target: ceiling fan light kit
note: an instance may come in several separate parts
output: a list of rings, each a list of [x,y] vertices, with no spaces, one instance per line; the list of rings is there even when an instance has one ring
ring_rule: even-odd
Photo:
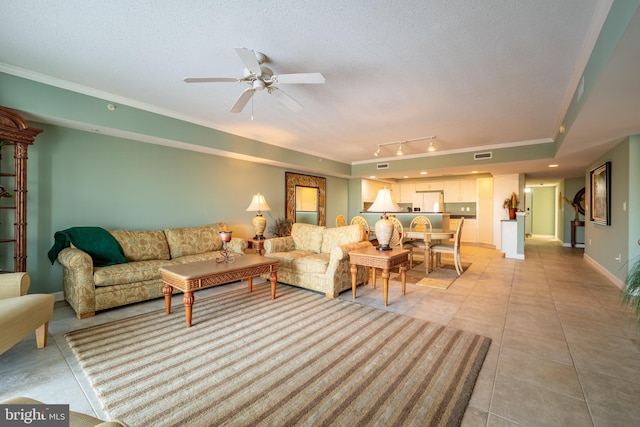
[[[264,54],[245,48],[235,48],[236,52],[245,66],[243,77],[239,78],[222,77],[186,78],[183,80],[187,83],[219,83],[221,82],[246,83],[251,86],[244,90],[232,106],[229,111],[233,113],[240,113],[251,99],[255,92],[262,91],[266,89],[267,93],[275,95],[279,102],[292,111],[295,112],[302,110],[302,105],[296,101],[275,85],[280,84],[321,84],[325,83],[325,77],[320,73],[301,73],[274,75],[271,69],[262,65],[267,58]]]

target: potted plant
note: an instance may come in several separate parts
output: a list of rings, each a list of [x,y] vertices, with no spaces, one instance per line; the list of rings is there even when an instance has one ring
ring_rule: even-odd
[[[638,325],[640,328],[640,260],[637,260],[630,270],[626,278],[626,287],[623,294],[623,302],[634,309]]]
[[[268,231],[272,234],[277,237],[282,237],[289,236],[291,233],[292,222],[289,218],[279,217],[273,221],[273,223],[269,226]]]
[[[519,204],[519,200],[517,195],[514,191],[511,196],[505,199],[504,203],[503,204],[503,208],[507,209],[509,214],[509,219],[513,221],[516,217],[516,213],[518,204]]]

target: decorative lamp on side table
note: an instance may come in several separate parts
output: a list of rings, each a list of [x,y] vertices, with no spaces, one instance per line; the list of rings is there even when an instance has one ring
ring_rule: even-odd
[[[266,219],[262,216],[261,211],[269,211],[271,210],[264,197],[264,196],[258,193],[252,197],[252,201],[246,211],[250,211],[257,212],[257,215],[253,218],[252,223],[254,230],[256,234],[253,238],[253,240],[260,240],[264,239],[264,231],[266,227]]]
[[[393,224],[388,218],[387,212],[400,212],[401,208],[393,201],[391,190],[385,187],[385,188],[379,190],[374,202],[368,210],[370,212],[382,212],[383,214],[380,220],[376,222],[375,227],[376,239],[379,241],[378,250],[387,251],[392,249],[389,245],[393,231]]]

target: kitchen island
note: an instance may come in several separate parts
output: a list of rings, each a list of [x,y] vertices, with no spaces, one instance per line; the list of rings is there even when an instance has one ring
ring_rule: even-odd
[[[392,212],[387,215],[397,217],[405,228],[408,230],[411,222],[416,216],[427,216],[431,222],[433,228],[444,229],[450,229],[450,220],[451,214],[448,212],[433,213],[435,212]],[[374,228],[375,224],[383,214],[383,212],[374,212],[362,211],[358,214],[365,218],[368,222],[372,230]]]

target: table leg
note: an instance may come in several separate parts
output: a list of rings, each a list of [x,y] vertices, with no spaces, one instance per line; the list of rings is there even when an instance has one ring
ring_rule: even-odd
[[[185,309],[186,327],[191,327],[192,323],[192,308],[195,299],[192,291],[186,291],[188,292],[184,292],[183,302]]]
[[[165,283],[164,282],[162,290],[165,297],[165,310],[166,314],[170,314],[171,312],[171,301],[172,297],[173,287]]]
[[[248,283],[248,288],[249,292],[252,292],[252,287],[253,279],[254,278],[250,277],[247,279]]]
[[[406,263],[402,263],[399,268],[400,272],[402,288],[402,295],[406,295],[406,275],[407,267]]]
[[[389,279],[389,268],[383,268],[381,276],[382,276],[383,284],[383,297],[384,305],[386,306],[388,305],[388,301]]]
[[[277,271],[272,271],[270,275],[271,293],[272,300],[276,298],[276,291],[277,275]]]
[[[352,286],[352,298],[354,299],[356,298],[357,272],[357,265],[352,263],[351,262],[350,267]]]
[[[371,267],[371,274],[372,288],[375,289],[376,289],[376,269],[375,267]]]

